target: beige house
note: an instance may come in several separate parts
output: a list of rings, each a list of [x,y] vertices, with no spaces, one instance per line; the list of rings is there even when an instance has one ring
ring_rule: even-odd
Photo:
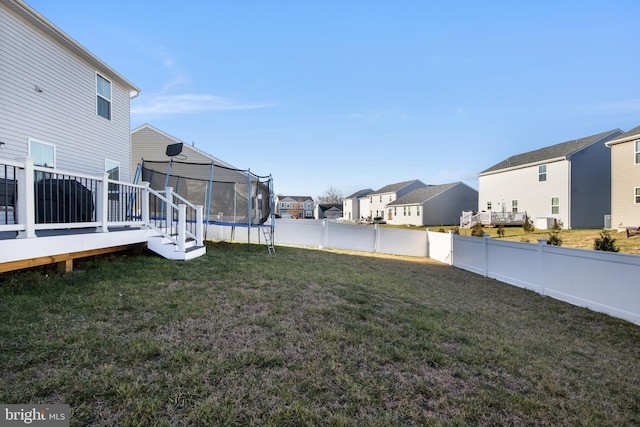
[[[611,227],[621,229],[632,227],[636,228],[640,226],[640,126],[633,129],[604,144],[611,149]]]

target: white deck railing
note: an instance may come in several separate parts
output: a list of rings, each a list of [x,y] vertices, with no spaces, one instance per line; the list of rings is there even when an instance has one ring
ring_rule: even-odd
[[[188,202],[168,188],[161,192],[152,191],[148,183],[132,184],[109,179],[107,173],[97,176],[36,166],[29,157],[20,161],[0,160],[0,232],[15,232],[15,239],[37,238],[36,231],[87,228],[94,228],[99,232],[108,232],[112,229],[126,227],[148,227],[164,235],[184,250],[186,239],[193,238],[200,247],[203,242],[203,209]],[[165,206],[163,212],[158,215],[157,205]],[[3,233],[4,239],[10,234]]]

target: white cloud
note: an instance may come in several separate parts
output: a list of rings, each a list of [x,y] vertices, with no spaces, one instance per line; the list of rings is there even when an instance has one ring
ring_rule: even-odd
[[[191,114],[215,111],[244,110],[266,108],[272,105],[265,104],[238,103],[222,97],[210,95],[186,94],[179,95],[159,95],[146,98],[140,97],[139,102],[134,101],[131,109],[132,114],[162,115],[175,114]]]

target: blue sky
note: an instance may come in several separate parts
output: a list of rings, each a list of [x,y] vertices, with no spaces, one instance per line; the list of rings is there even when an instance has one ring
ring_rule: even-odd
[[[508,156],[617,128],[627,131],[640,124],[640,59],[638,55],[640,2],[634,1],[433,2],[429,1],[325,0],[144,1],[26,0],[35,9],[141,89],[141,95],[132,101],[131,128],[148,123],[239,168],[248,168],[260,175],[273,174],[277,194],[321,196],[332,186],[346,196],[362,188],[378,189],[388,184],[414,179],[435,185],[462,180],[477,189],[477,174]]]

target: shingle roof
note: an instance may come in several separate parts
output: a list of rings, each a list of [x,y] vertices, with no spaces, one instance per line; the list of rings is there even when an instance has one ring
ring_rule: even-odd
[[[622,134],[621,130],[615,129],[579,139],[567,141],[562,143],[532,151],[512,156],[481,172],[481,174],[529,164],[557,158],[566,157],[596,142],[605,142],[617,137]]]
[[[349,199],[362,197],[372,192],[373,190],[369,188],[367,189],[363,189],[356,192],[352,194],[345,198]]]
[[[408,181],[387,185],[372,193],[369,194],[372,195],[387,193],[394,193],[399,190],[407,186],[408,185],[418,181],[420,181],[416,179]]]
[[[435,185],[428,185],[427,187],[419,188],[407,194],[388,204],[388,206],[397,205],[420,204],[444,192],[457,185],[461,184],[461,182],[454,182],[454,183]]]
[[[309,196],[281,196],[279,199],[281,200],[287,198],[289,198],[294,200],[298,202],[303,202],[309,200],[313,200],[313,198]]]
[[[618,143],[624,142],[635,139],[640,136],[640,126],[636,127],[614,139],[608,141],[606,145],[614,145]]]

